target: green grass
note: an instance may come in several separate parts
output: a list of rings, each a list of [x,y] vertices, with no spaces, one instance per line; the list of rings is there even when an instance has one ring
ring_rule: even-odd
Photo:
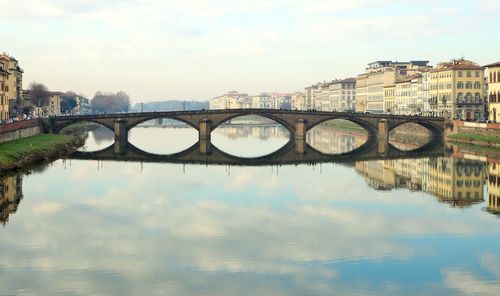
[[[72,141],[73,137],[64,135],[44,134],[23,138],[5,143],[0,145],[0,164],[4,164],[20,160],[24,156],[33,153],[37,153],[47,151],[53,149],[59,145],[69,143]]]
[[[324,126],[328,126],[333,127],[340,129],[347,130],[352,130],[367,133],[366,130],[357,124],[346,120],[330,120],[332,121],[327,121],[323,123]]]
[[[500,137],[492,136],[477,134],[460,133],[458,134],[453,134],[446,137],[452,140],[453,139],[460,139],[474,141],[490,142],[491,143],[500,144]]]

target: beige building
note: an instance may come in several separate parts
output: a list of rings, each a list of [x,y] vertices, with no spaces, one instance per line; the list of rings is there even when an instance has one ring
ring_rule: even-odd
[[[394,61],[375,61],[377,62],[370,63],[365,70],[365,73],[359,75],[356,79],[356,111],[361,112],[381,113],[385,112],[384,103],[384,99],[385,87],[395,84],[396,81],[405,77],[413,75],[429,69],[428,61],[392,62]]]
[[[384,86],[384,110],[386,113],[393,114],[396,112],[396,89],[394,84],[390,85]]]
[[[485,99],[484,88],[484,68],[471,61],[463,60],[453,60],[450,62],[441,63],[434,69],[430,71],[430,107],[432,114],[449,118],[472,119],[484,119]]]
[[[252,98],[248,94],[240,93],[236,91],[231,91],[221,96],[212,98],[209,103],[209,109],[233,109],[252,108]]]
[[[23,99],[22,90],[22,81],[23,71],[20,67],[18,62],[15,58],[5,54],[0,54],[0,119],[6,119],[10,117],[11,113],[13,113],[14,106],[18,105],[22,106]]]
[[[295,92],[291,97],[291,109],[294,110],[304,110],[308,109],[306,107],[305,96],[303,92]]]
[[[261,95],[253,96],[252,99],[252,108],[261,109],[272,109],[274,108],[274,104],[273,99],[270,95],[266,94],[259,94]]]
[[[329,110],[322,110],[325,111],[338,111],[342,112],[347,111],[355,111],[356,87],[356,78],[348,78],[341,80],[337,80],[330,82],[328,87],[329,95]]]
[[[411,90],[411,85],[412,77],[403,77],[405,78],[398,79],[395,83],[395,107],[393,110],[392,114],[404,115],[408,115],[412,114],[411,105],[412,101]]]
[[[500,121],[500,62],[484,66],[488,68],[488,106],[489,120]]]
[[[8,68],[10,61],[8,57],[4,55],[0,55],[0,120],[4,120],[9,118],[9,110],[8,81],[9,75]]]

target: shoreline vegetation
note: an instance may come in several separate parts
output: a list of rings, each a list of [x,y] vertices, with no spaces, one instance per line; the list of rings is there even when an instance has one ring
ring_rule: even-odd
[[[5,170],[11,170],[20,169],[41,162],[54,159],[66,155],[75,151],[84,144],[84,138],[78,135],[66,135],[40,134],[40,135],[18,139],[0,145],[0,175]]]
[[[487,135],[467,133],[460,133],[456,134],[447,135],[446,140],[457,143],[465,143],[474,145],[492,147],[496,149],[500,148],[500,136],[491,135]]]

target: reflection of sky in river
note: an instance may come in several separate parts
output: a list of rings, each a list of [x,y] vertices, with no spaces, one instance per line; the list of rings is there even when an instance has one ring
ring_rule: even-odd
[[[166,164],[152,164],[59,160],[42,172],[25,176],[23,186],[24,197],[17,212],[0,233],[0,285],[7,294],[41,294],[226,295],[495,295],[500,287],[500,231],[498,218],[482,210],[483,203],[463,209],[436,202],[435,196],[406,190],[373,191],[351,167],[339,165],[266,167],[189,166]]]

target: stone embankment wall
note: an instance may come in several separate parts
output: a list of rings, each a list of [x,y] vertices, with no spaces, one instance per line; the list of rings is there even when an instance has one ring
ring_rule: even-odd
[[[0,144],[22,138],[27,137],[38,135],[42,132],[42,128],[38,119],[29,120],[0,125]]]
[[[488,136],[495,136],[500,137],[500,123],[479,123],[463,121],[455,120],[453,123],[453,128],[452,133],[455,134],[459,133],[474,134],[478,134]]]

